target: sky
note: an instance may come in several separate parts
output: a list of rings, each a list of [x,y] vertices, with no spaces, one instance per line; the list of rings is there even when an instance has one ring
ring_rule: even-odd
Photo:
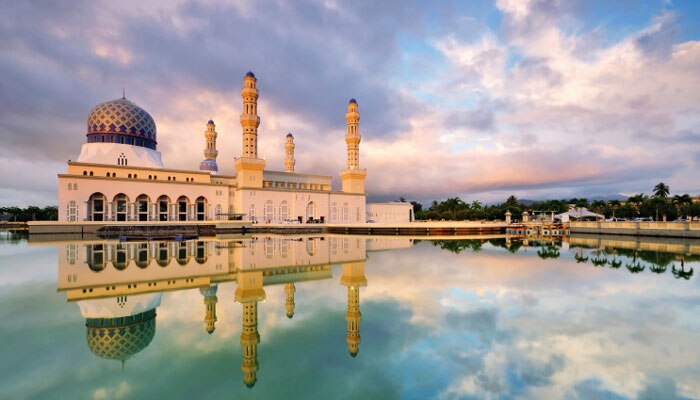
[[[196,169],[203,157],[205,121],[213,119],[217,124],[220,173],[234,175],[233,158],[241,155],[240,91],[244,74],[252,70],[258,78],[260,127],[258,151],[271,170],[283,170],[285,134],[294,133],[296,146],[296,171],[334,176],[334,185],[339,188],[339,171],[345,168],[345,115],[348,99],[357,98],[361,115],[360,166],[368,169],[367,190],[371,202],[404,198],[425,202],[457,195],[468,201],[497,202],[513,194],[522,199],[589,197],[649,193],[660,180],[668,184],[672,193],[700,195],[700,61],[700,3],[693,1],[506,0],[457,2],[383,1],[136,1],[12,2],[2,5],[0,22],[0,205],[57,204],[57,174],[65,172],[67,160],[76,158],[85,139],[87,114],[94,105],[121,97],[123,87],[127,98],[147,110],[156,120],[159,150],[167,168]]]

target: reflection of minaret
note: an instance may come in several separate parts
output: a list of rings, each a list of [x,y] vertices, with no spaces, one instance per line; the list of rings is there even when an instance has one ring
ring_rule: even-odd
[[[356,357],[359,351],[359,345],[361,341],[360,334],[360,325],[361,317],[359,291],[360,287],[367,285],[367,280],[364,273],[365,261],[359,262],[343,264],[343,275],[341,276],[340,283],[348,288],[347,309],[346,313],[347,329],[347,335],[346,339],[348,346],[348,351],[352,357]]]
[[[294,297],[295,293],[295,287],[294,283],[285,283],[286,306],[286,316],[291,319],[294,315],[295,305],[295,301]]]
[[[258,369],[257,356],[257,345],[260,341],[260,337],[257,329],[257,302],[265,299],[265,293],[262,287],[263,283],[262,271],[247,272],[239,271],[237,279],[238,285],[235,293],[235,297],[242,305],[242,330],[240,338],[240,342],[243,352],[243,361],[241,366],[244,376],[244,382],[248,388],[252,388],[257,380],[256,374]]]
[[[216,295],[218,287],[217,283],[205,288],[200,288],[200,292],[204,297],[204,303],[206,307],[206,312],[204,321],[206,325],[206,329],[207,333],[212,334],[215,329],[215,324],[217,320],[216,311],[216,306],[218,299]]]

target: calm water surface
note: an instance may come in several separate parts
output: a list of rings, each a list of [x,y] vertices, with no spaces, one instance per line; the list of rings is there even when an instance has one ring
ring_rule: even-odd
[[[500,398],[564,399],[700,398],[700,297],[699,293],[700,243],[667,241],[660,243],[588,237],[549,243],[500,239],[447,241],[421,241],[402,238],[323,236],[222,238],[180,243],[87,241],[38,243],[0,233],[0,398],[132,399],[183,398],[359,399]]]

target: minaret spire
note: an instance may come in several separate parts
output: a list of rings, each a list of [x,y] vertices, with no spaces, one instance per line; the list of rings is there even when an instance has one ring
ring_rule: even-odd
[[[264,159],[258,158],[257,145],[257,131],[261,120],[257,114],[257,100],[259,95],[256,86],[257,79],[253,73],[249,71],[244,78],[244,83],[241,93],[243,101],[243,106],[240,121],[242,129],[242,152],[241,157],[235,159],[235,166],[237,173],[238,187],[259,188],[263,188],[263,171],[266,163]]]
[[[347,124],[347,130],[345,139],[347,146],[347,170],[359,169],[359,145],[361,140],[361,136],[359,132],[359,125],[360,115],[358,111],[358,104],[354,98],[349,101],[347,108],[347,112],[345,116]]]
[[[242,154],[244,158],[257,158],[257,130],[260,123],[260,119],[257,114],[257,101],[259,94],[256,85],[257,80],[254,74],[249,71],[244,78],[244,86],[241,91],[241,95],[243,99],[243,111],[240,117],[240,121],[243,131],[243,141]]]
[[[212,174],[218,172],[218,165],[216,161],[218,154],[216,147],[216,139],[218,135],[215,129],[215,124],[213,120],[209,120],[206,129],[204,133],[206,142],[204,152],[205,159],[200,164],[199,169],[205,171],[210,171]]]
[[[294,138],[292,134],[288,133],[286,137],[285,148],[285,171],[290,173],[294,172],[295,163],[294,152],[295,149]]]
[[[359,146],[361,139],[359,128],[360,115],[358,109],[358,102],[353,98],[348,103],[345,117],[347,125],[347,130],[345,139],[347,146],[347,169],[341,171],[342,191],[348,193],[365,194],[365,187],[366,169],[360,169],[359,154]],[[363,209],[361,215],[365,215]]]

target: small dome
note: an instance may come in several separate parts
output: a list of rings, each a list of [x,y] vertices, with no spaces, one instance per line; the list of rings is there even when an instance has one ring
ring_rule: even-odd
[[[349,353],[351,357],[355,358],[358,354],[358,352],[354,352],[350,351]]]
[[[214,122],[211,118],[208,122],[208,124],[212,124],[213,126]]]
[[[154,308],[145,312],[125,317],[111,318],[86,318],[87,336],[87,344],[90,351],[98,357],[124,361],[147,347],[155,336],[155,324],[156,312]]]
[[[289,133],[285,136],[288,137],[293,137],[292,133]]]
[[[356,99],[352,98],[349,100],[349,104],[357,104],[357,103]]]
[[[253,72],[252,71],[248,71],[245,76],[246,77],[250,77],[255,78],[255,76]]]
[[[211,159],[206,159],[199,163],[199,170],[206,171],[214,172],[218,172],[218,166],[215,160]]]
[[[89,112],[87,123],[87,130],[88,142],[107,142],[127,144],[156,149],[156,125],[150,114],[132,102],[124,98],[98,104]]]

